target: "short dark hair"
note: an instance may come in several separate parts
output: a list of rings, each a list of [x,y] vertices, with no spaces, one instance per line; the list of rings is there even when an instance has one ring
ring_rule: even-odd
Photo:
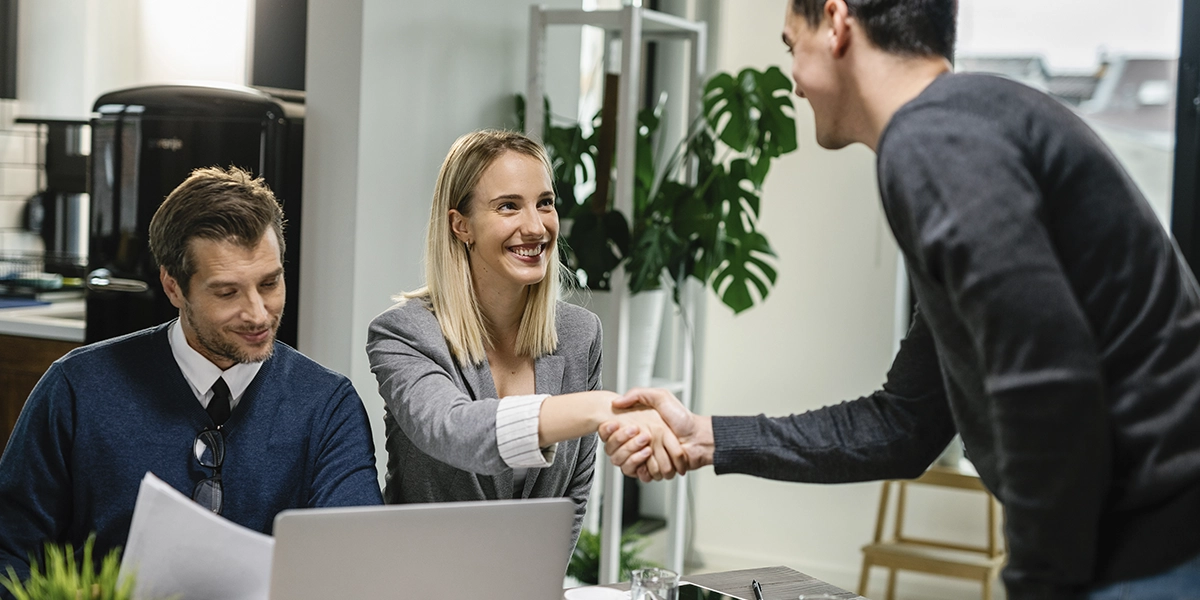
[[[956,34],[957,0],[845,0],[851,16],[863,24],[868,39],[883,51],[904,56],[941,56],[953,62]],[[820,24],[826,0],[791,0],[792,13],[804,17],[811,28]]]
[[[149,227],[149,245],[155,261],[177,282],[185,296],[195,268],[190,252],[190,241],[197,238],[219,241],[230,241],[246,248],[254,248],[269,227],[275,232],[282,262],[285,248],[283,212],[273,193],[261,178],[255,178],[247,171],[232,166],[227,169],[212,167],[195,169],[186,180],[173,190],[155,212]]]

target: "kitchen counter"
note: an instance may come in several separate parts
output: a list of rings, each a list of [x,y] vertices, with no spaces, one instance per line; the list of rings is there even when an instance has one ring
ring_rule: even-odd
[[[48,305],[16,308],[0,309],[0,334],[83,343],[85,336],[85,300],[80,299],[55,302]]]

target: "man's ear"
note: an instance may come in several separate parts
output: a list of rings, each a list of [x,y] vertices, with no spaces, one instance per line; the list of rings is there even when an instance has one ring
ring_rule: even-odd
[[[173,305],[179,309],[183,308],[185,300],[184,294],[175,278],[169,275],[165,267],[160,266],[160,280],[164,291]]]
[[[448,213],[448,217],[450,228],[453,234],[460,242],[470,245],[473,241],[466,216],[461,213],[456,209],[451,209]]]
[[[841,57],[845,55],[851,42],[851,27],[852,21],[845,0],[827,0],[824,7],[824,18],[828,20],[830,26],[829,37],[830,49],[834,57]]]

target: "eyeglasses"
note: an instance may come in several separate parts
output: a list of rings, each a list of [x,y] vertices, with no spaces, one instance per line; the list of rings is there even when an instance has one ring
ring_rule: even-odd
[[[200,466],[214,470],[212,476],[202,480],[195,485],[192,495],[193,500],[217,514],[221,514],[223,503],[223,489],[221,472],[225,451],[224,437],[219,429],[205,429],[197,434],[193,446],[193,453]]]

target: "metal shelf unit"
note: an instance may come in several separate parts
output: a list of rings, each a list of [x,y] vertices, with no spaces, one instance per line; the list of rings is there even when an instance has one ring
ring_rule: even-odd
[[[617,113],[614,208],[632,216],[635,166],[635,153],[638,104],[642,93],[639,74],[642,62],[642,46],[645,41],[666,40],[690,42],[690,67],[688,73],[687,123],[692,123],[700,115],[702,82],[706,72],[707,25],[636,6],[626,6],[619,10],[587,11],[576,9],[549,9],[536,5],[531,7],[526,95],[526,133],[536,139],[542,138],[546,30],[550,26],[592,26],[604,29],[607,36],[621,40],[620,73],[623,83],[619,90]],[[598,461],[603,475],[600,584],[613,583],[619,579],[620,522],[623,488],[621,472],[606,460]],[[671,483],[671,507],[669,517],[667,567],[682,573],[686,549],[687,486],[678,476]],[[628,388],[629,295],[624,271],[613,273],[612,290],[618,295],[617,357],[605,357],[616,364],[616,389],[622,391]],[[654,385],[670,388],[689,409],[692,403],[694,360],[690,335],[675,337],[683,341],[680,380],[671,382],[655,381]],[[689,303],[684,304],[684,320],[694,326]]]

